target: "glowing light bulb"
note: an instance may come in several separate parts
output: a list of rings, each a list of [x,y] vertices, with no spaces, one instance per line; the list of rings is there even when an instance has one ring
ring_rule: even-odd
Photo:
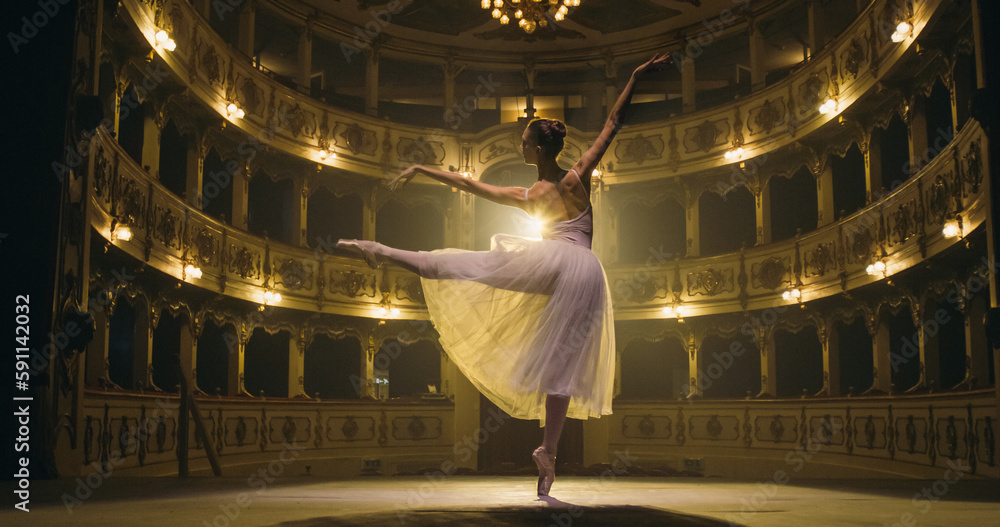
[[[950,220],[946,222],[942,231],[943,236],[947,238],[953,238],[961,235],[962,231],[957,220]]]
[[[184,271],[186,276],[192,278],[202,278],[202,272],[200,268],[191,264],[185,265]]]

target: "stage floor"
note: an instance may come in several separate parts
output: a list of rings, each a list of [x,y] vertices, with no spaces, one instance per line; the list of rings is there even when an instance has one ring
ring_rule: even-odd
[[[18,512],[9,501],[13,483],[4,481],[5,509],[0,514],[0,525],[7,526],[237,526],[313,527],[351,525],[535,525],[546,526],[641,525],[854,526],[1000,526],[1000,482],[964,478],[951,481],[897,480],[818,480],[790,481],[784,484],[721,480],[716,478],[557,477],[550,498],[536,498],[534,478],[473,476],[425,477],[374,477],[334,480],[305,476],[283,477],[269,482],[261,478],[131,478],[111,476],[99,482],[71,479],[31,482],[30,512]]]

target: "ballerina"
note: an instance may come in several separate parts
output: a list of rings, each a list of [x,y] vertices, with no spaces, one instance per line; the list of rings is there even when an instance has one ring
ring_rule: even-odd
[[[539,470],[537,495],[547,496],[554,480],[554,464],[558,443],[566,417],[581,419],[611,414],[615,363],[614,326],[611,298],[604,270],[591,250],[593,222],[590,200],[591,176],[623,122],[639,77],[671,63],[667,55],[657,55],[635,69],[597,139],[570,170],[563,170],[556,161],[566,134],[565,126],[557,120],[538,119],[528,123],[519,148],[526,164],[537,166],[538,179],[530,188],[493,186],[458,174],[414,164],[390,180],[389,187],[394,190],[420,174],[495,202],[521,208],[543,224],[541,241],[500,234],[493,236],[491,251],[441,250],[427,252],[398,250],[367,240],[341,240],[336,247],[360,254],[373,269],[389,261],[420,276],[429,315],[440,336],[442,347],[473,385],[511,417],[539,420],[544,429],[543,443],[531,454]]]

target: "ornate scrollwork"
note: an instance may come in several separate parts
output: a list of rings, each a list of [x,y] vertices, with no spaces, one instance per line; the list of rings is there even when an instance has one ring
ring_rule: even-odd
[[[841,70],[845,73],[845,80],[848,74],[852,80],[856,79],[866,56],[865,48],[867,43],[864,41],[864,37],[856,37],[851,40],[850,46],[842,55],[842,66]]]
[[[798,107],[800,112],[808,112],[818,107],[824,96],[827,88],[827,82],[821,78],[819,73],[815,73],[808,78],[799,86]]]
[[[686,152],[691,153],[699,151],[707,152],[716,147],[726,143],[726,138],[729,133],[729,126],[726,118],[713,121],[706,120],[694,127],[690,127],[684,130],[684,134],[683,141]]]
[[[496,141],[480,149],[479,156],[481,163],[485,164],[498,157],[515,153],[513,148],[505,141]]]
[[[720,436],[722,432],[722,425],[719,420],[718,415],[712,415],[706,424],[706,431],[710,438],[716,438]]]
[[[291,258],[277,259],[274,265],[274,276],[275,284],[282,284],[287,290],[295,291],[305,288],[309,289],[313,286],[314,271],[312,267],[304,265],[302,262]]]
[[[639,165],[648,160],[661,159],[664,146],[664,143],[660,135],[656,135],[647,137],[640,134],[637,136],[619,141],[616,146],[615,153],[618,162],[623,164],[630,163],[634,163]]]
[[[217,265],[219,255],[218,250],[219,243],[209,229],[202,227],[197,232],[194,237],[191,247],[195,260],[201,267],[205,267]]]
[[[898,244],[904,242],[917,233],[918,226],[918,222],[915,216],[916,210],[915,203],[912,201],[908,203],[902,203],[893,211],[889,214],[890,224],[890,233],[895,239],[894,243]]]
[[[354,271],[338,271],[332,270],[330,274],[330,291],[334,293],[340,293],[354,299],[358,294],[364,292],[361,296],[365,296],[374,298],[376,293],[376,279],[375,275],[370,275]]]
[[[786,276],[788,272],[788,264],[781,258],[775,257],[771,257],[764,260],[758,264],[754,264],[753,269],[754,287],[761,287],[772,290],[777,288],[786,281]]]
[[[134,226],[144,226],[139,222],[144,216],[145,212],[145,199],[135,180],[131,180],[126,183],[118,202],[118,209],[120,212],[118,216],[119,221],[124,224]]]
[[[356,437],[359,430],[359,427],[352,416],[348,416],[342,426],[341,431],[345,438],[352,440]]]
[[[220,61],[214,45],[209,44],[206,48],[200,59],[200,63],[202,72],[205,76],[209,83],[213,83],[222,86],[222,77]]]
[[[410,277],[401,277],[396,279],[395,284],[395,294],[398,300],[407,300],[419,303],[424,303],[423,290],[419,279]]]
[[[818,244],[812,250],[805,252],[804,259],[804,273],[806,277],[819,276],[823,276],[829,270],[836,266],[838,259],[836,242],[832,242]]]
[[[230,248],[229,261],[229,272],[233,272],[245,279],[251,278],[258,279],[261,277],[261,258],[259,254],[252,251],[245,247],[238,247],[233,244]]]
[[[168,208],[164,209],[158,206],[154,206],[156,221],[153,231],[155,238],[168,248],[181,249],[180,238],[180,234],[181,228],[178,217],[174,215],[172,210]]]
[[[687,292],[689,296],[700,294],[711,296],[726,292],[732,292],[734,288],[733,273],[732,269],[716,270],[711,268],[706,270],[695,273],[689,273],[687,277]]]
[[[953,173],[949,172],[946,174],[938,175],[930,186],[926,191],[925,200],[929,222],[933,224],[942,224],[954,210],[954,191],[949,180],[953,177]]]
[[[429,141],[423,138],[414,139],[404,137],[399,139],[396,149],[399,161],[403,163],[419,163],[433,165],[442,165],[445,153],[444,145],[440,142],[436,141]]]
[[[783,98],[780,97],[774,100],[766,99],[762,106],[755,108],[750,111],[751,115],[748,125],[752,136],[760,133],[769,134],[773,129],[777,125],[783,121],[786,111]]]
[[[980,153],[980,142],[978,139],[971,142],[969,149],[964,157],[964,179],[971,187],[973,193],[977,193],[982,180],[983,173],[982,166],[982,161]]]
[[[875,239],[869,227],[866,227],[856,230],[847,237],[847,257],[854,263],[867,263],[875,252]]]

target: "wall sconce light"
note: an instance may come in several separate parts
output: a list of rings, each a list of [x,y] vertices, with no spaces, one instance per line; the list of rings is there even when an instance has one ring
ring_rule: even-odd
[[[782,299],[786,301],[801,301],[801,290],[797,288],[792,288],[787,290],[782,293]]]
[[[683,322],[683,318],[687,312],[687,310],[684,306],[678,305],[669,305],[663,307],[662,311],[664,315],[668,318],[674,318],[678,320],[678,322]]]
[[[189,263],[183,269],[184,278],[202,278],[202,272],[200,268],[194,265]]]
[[[835,98],[830,97],[825,100],[818,108],[819,113],[825,114],[837,111],[838,104]]]
[[[871,264],[866,267],[866,273],[871,276],[876,276],[880,274],[885,277],[887,273],[887,266],[885,262],[880,259]]]
[[[157,31],[154,35],[154,39],[157,47],[159,47],[168,51],[174,51],[176,48],[176,43],[169,35],[166,31],[161,29]]]
[[[725,152],[724,156],[726,160],[736,160],[741,159],[744,153],[744,150],[741,146],[736,148]]]
[[[963,229],[962,228],[962,219],[960,215],[956,215],[956,217],[946,221],[942,230],[942,233],[945,238],[953,238],[962,236]]]
[[[245,112],[234,103],[231,102],[226,106],[227,116],[236,119],[240,119],[245,116]]]
[[[129,226],[117,222],[117,220],[112,220],[110,232],[110,237],[111,241],[115,241],[119,240],[124,241],[129,241],[132,237],[132,232]]]
[[[900,22],[896,27],[895,31],[891,34],[891,38],[892,42],[899,43],[906,39],[910,34],[912,30],[912,25],[908,22],[904,20]]]
[[[336,152],[331,149],[321,148],[318,153],[319,158],[324,161],[338,158]]]
[[[281,302],[282,296],[278,292],[267,290],[262,295],[264,305],[273,305]]]

